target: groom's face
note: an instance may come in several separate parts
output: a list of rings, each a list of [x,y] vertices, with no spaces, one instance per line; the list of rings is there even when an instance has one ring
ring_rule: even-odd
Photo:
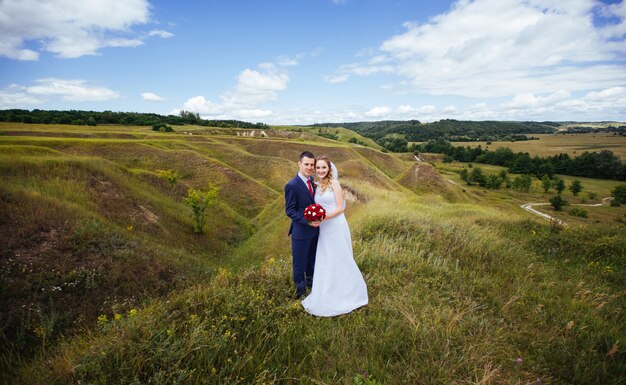
[[[315,159],[306,157],[303,157],[298,163],[300,169],[300,173],[304,176],[308,178],[313,173],[315,166]]]

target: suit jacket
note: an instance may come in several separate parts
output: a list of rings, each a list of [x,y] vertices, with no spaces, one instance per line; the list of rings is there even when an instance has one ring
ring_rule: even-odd
[[[314,203],[314,199],[305,183],[297,175],[287,183],[284,188],[285,196],[285,205],[286,215],[292,219],[289,234],[294,239],[305,239],[312,238],[318,235],[319,229],[309,225],[307,220],[304,218],[303,213],[307,206]],[[315,192],[315,183],[313,187]]]

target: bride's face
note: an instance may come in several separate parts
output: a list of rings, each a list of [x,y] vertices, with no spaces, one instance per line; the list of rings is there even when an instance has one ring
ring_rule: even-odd
[[[322,160],[318,160],[315,165],[316,171],[317,176],[321,179],[323,179],[328,174],[329,170],[329,166],[326,162]]]

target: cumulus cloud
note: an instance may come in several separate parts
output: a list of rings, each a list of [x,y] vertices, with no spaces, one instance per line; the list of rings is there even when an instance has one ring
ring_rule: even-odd
[[[117,99],[120,94],[105,87],[90,85],[85,80],[47,78],[36,80],[34,85],[28,86],[13,84],[0,91],[0,107],[5,108],[15,108],[26,107],[45,103],[51,99],[58,98],[64,101],[78,102],[103,101]]]
[[[31,95],[46,97],[60,96],[65,101],[72,101],[76,102],[89,101],[102,101],[115,99],[119,97],[118,93],[107,88],[89,85],[85,80],[74,80],[50,78],[36,80],[37,85],[26,87],[26,92]]]
[[[435,95],[456,95],[468,97],[502,97],[528,93],[539,94],[577,91],[618,86],[626,83],[626,66],[624,60],[626,25],[626,2],[608,5],[591,0],[573,0],[565,2],[533,0],[459,0],[445,13],[438,15],[423,23],[405,23],[405,31],[385,40],[375,51],[366,54],[371,59],[338,67],[337,74],[370,76],[382,73],[393,73],[399,76],[413,92],[423,92]]]
[[[136,26],[148,23],[150,15],[150,7],[147,0],[116,0],[102,1],[56,0],[43,1],[37,0],[2,0],[0,4],[0,33],[3,37],[0,46],[0,56],[18,60],[37,60],[41,51],[51,52],[62,58],[74,58],[86,55],[95,55],[102,47],[133,47],[143,44],[142,38],[131,29]],[[156,31],[160,37],[171,37],[170,33],[163,31]],[[28,43],[32,48],[25,48]]]
[[[44,103],[46,101],[41,98],[30,95],[26,92],[26,87],[14,84],[12,84],[4,90],[0,90],[0,108],[6,109],[24,107],[28,107]]]
[[[389,107],[385,106],[377,106],[364,113],[366,114],[365,115],[365,116],[372,117],[381,118],[379,117],[384,117],[390,114],[392,110]]]
[[[209,101],[204,98],[204,96],[196,96],[187,100],[183,105],[182,110],[200,113],[200,114],[205,115],[213,116],[221,114],[224,110],[223,106]]]
[[[182,109],[200,113],[205,116],[215,118],[257,118],[270,116],[274,113],[270,110],[259,109],[257,106],[278,100],[278,92],[286,89],[289,79],[288,74],[272,63],[260,63],[258,70],[245,69],[238,76],[236,85],[219,96],[220,102],[212,102],[201,96],[196,96],[187,100]]]
[[[148,101],[156,102],[163,101],[164,99],[158,95],[150,92],[145,92],[141,94],[143,100]]]

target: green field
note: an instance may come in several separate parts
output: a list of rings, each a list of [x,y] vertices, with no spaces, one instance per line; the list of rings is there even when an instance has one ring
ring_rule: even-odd
[[[343,139],[336,141],[318,137],[313,131],[268,130],[269,137],[250,136],[250,130],[180,126],[175,133],[154,133],[148,127],[31,125],[0,124],[0,241],[5,246],[0,255],[1,320],[0,351],[0,381],[10,384],[621,384],[626,376],[625,325],[626,237],[625,206],[588,208],[588,219],[554,212],[567,223],[560,227],[521,209],[520,204],[548,200],[536,183],[526,194],[511,189],[489,190],[463,184],[458,173],[464,163],[415,162],[410,154],[385,154],[374,148],[346,143],[349,132],[339,132]],[[297,170],[297,156],[305,149],[328,156],[337,164],[348,201],[347,215],[353,238],[355,258],[368,285],[370,305],[343,317],[321,319],[308,315],[292,297],[289,221],[284,213],[283,185]],[[210,183],[219,188],[216,202],[210,208],[204,233],[194,234],[191,210],[183,202],[190,188],[204,190]],[[581,178],[584,188],[579,197],[564,194],[572,203],[595,202],[608,195],[618,182]],[[162,177],[162,170],[175,171],[180,177],[172,184]],[[489,173],[500,171],[497,167],[483,167]]]
[[[603,133],[594,134],[588,133],[582,134],[534,134],[529,136],[540,138],[539,140],[508,142],[493,142],[488,145],[487,142],[453,142],[452,144],[456,146],[464,146],[477,147],[479,144],[483,149],[495,150],[501,147],[509,147],[515,152],[527,152],[532,156],[538,155],[542,157],[556,155],[560,153],[568,153],[571,157],[575,157],[585,152],[598,152],[602,150],[609,150],[626,162],[626,137],[622,136]]]

